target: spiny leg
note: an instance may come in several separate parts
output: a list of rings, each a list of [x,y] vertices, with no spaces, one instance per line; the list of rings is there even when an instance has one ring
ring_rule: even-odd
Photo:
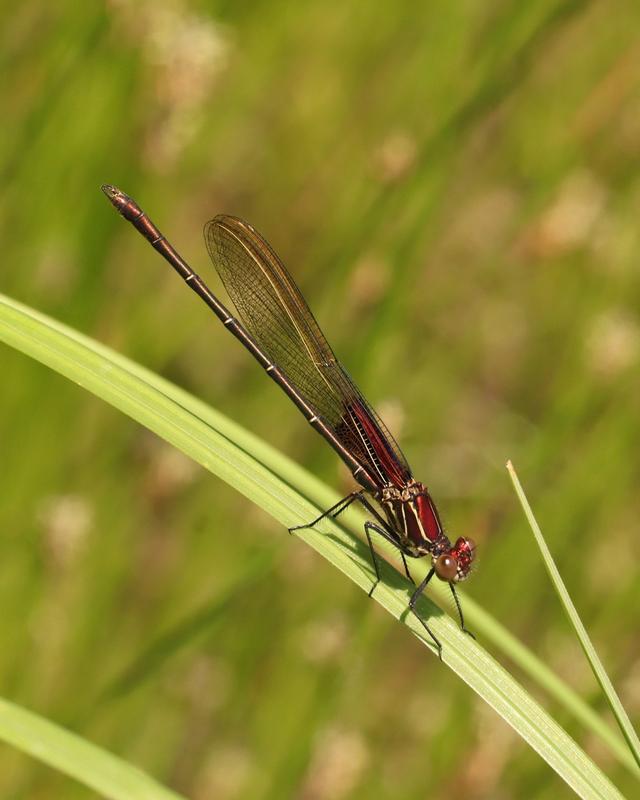
[[[338,517],[342,513],[355,501],[359,499],[362,501],[361,492],[353,492],[343,498],[334,505],[311,522],[301,525],[292,526],[288,529],[290,534],[297,530],[313,528],[318,523],[325,518],[330,517],[334,519]]]
[[[412,595],[409,602],[409,608],[428,634],[436,647],[439,659],[442,660],[442,646],[440,642],[431,630],[427,624],[418,613],[415,607],[418,600],[435,573],[435,569],[432,567],[428,574],[415,590]]]
[[[392,532],[389,527],[388,523],[375,507],[371,503],[367,498],[363,492],[357,492],[358,497],[356,498],[360,503],[376,520],[379,525],[385,530],[387,534],[391,534]],[[397,544],[394,539],[394,544]]]
[[[459,599],[453,583],[449,584],[455,602],[459,618],[461,630],[470,636],[475,640],[476,638],[474,634],[469,630],[465,627],[464,617]]]
[[[376,554],[369,531],[374,530],[386,540],[399,550],[402,561],[407,578],[415,585],[407,564],[404,553],[399,547],[398,542],[388,524],[375,507],[371,504],[362,491],[356,491],[348,495],[311,522],[303,525],[294,526],[288,529],[290,534],[297,530],[312,528],[324,518],[330,517],[334,519],[344,512],[353,502],[358,502],[377,520],[377,524],[367,520],[364,527],[371,554],[372,563],[375,571],[376,579],[368,593],[370,598],[381,578]]]
[[[371,554],[371,557],[375,572],[376,579],[368,593],[370,598],[377,585],[380,581],[380,576],[377,555],[372,540],[370,531],[374,531],[395,547],[400,553],[406,570],[407,569],[404,554],[396,537],[393,532],[369,504],[364,499],[363,505],[371,511],[377,518],[381,520],[382,526],[367,520],[365,523],[364,528]],[[409,574],[408,577],[412,580]]]
[[[288,529],[290,534],[297,530],[312,528],[323,519],[329,517],[334,519],[346,510],[353,502],[357,501],[382,524],[385,528],[369,521],[365,522],[364,528],[371,554],[372,562],[376,578],[368,594],[371,596],[380,579],[379,566],[369,530],[374,530],[397,547],[397,543],[386,526],[386,522],[369,502],[361,491],[357,491],[348,495],[311,522],[303,525],[294,526]]]
[[[400,549],[400,554],[406,576],[415,587],[415,581],[414,581],[410,572],[408,566],[404,552]]]
[[[376,518],[380,526],[371,525],[371,529],[375,530],[394,546],[399,551],[406,577],[414,586],[415,584],[409,570],[405,555],[387,522],[372,505],[362,493],[358,499],[365,509]],[[373,550],[368,533],[367,535],[372,553],[372,561],[373,559]],[[381,526],[384,530],[379,530]]]
[[[366,521],[364,525],[365,532],[369,546],[373,566],[376,578],[371,587],[367,595],[371,598],[374,591],[381,579],[378,564],[377,555],[372,540],[370,531],[374,530],[388,540],[388,535],[386,531],[370,521]]]

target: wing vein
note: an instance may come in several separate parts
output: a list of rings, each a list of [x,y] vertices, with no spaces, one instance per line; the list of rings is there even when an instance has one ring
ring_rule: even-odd
[[[300,291],[280,260],[266,241],[251,226],[235,217],[220,215],[205,225],[205,240],[212,261],[242,322],[272,363],[276,365],[359,462],[379,477],[381,484],[409,479],[410,469],[395,440],[361,394],[333,353]]]

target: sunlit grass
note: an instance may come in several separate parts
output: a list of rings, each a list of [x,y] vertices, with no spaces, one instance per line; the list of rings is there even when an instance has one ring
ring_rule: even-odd
[[[302,287],[337,353],[399,440],[417,477],[429,484],[450,533],[478,540],[478,567],[465,587],[465,608],[481,644],[507,665],[628,797],[638,793],[627,747],[613,731],[601,693],[557,603],[503,469],[507,457],[517,462],[554,557],[632,721],[637,717],[637,488],[640,481],[638,393],[637,254],[636,13],[580,0],[499,4],[258,4],[58,4],[46,8],[28,0],[3,20],[3,108],[8,121],[0,129],[2,291],[149,367],[154,386],[184,385],[194,415],[216,430],[222,408],[228,437],[287,483],[281,517],[328,504],[347,487],[331,452],[236,344],[107,206],[98,186],[112,181],[135,196],[199,272],[207,269],[201,226],[219,211],[240,215],[266,234]],[[557,776],[494,712],[375,603],[248,500],[130,420],[53,373],[3,345],[0,435],[3,475],[0,503],[0,695],[76,733],[192,798],[302,795],[396,797],[469,795],[556,798],[565,788]],[[0,755],[0,796],[88,798],[87,790],[5,747]],[[259,496],[263,488],[240,477],[239,487]],[[344,524],[359,531],[356,513]]]
[[[201,410],[200,402],[138,366],[62,326],[8,300],[1,301],[0,338],[56,370],[151,429],[281,521],[286,528],[312,518],[316,512],[295,487],[304,486],[306,479],[302,470],[292,469],[290,486],[269,464],[270,449],[256,440],[243,447],[233,437],[237,427],[211,411]],[[425,615],[443,647],[442,660],[503,717],[583,798],[612,798],[621,797],[592,761],[519,685],[493,659],[426,598],[420,604],[420,614]],[[327,521],[322,530],[302,530],[298,535],[366,592],[373,581],[364,546],[355,544],[333,521]],[[427,647],[433,648],[414,617],[407,613],[407,581],[384,568],[382,581],[372,598],[416,634]],[[83,745],[51,726],[32,720],[42,741],[58,743],[47,751],[46,762],[56,765],[60,753],[64,772],[80,760],[76,750]],[[86,771],[72,770],[92,787],[91,775],[101,770],[108,756],[95,752],[94,757],[84,760]],[[25,740],[15,736],[15,724],[5,731],[6,739],[25,748]],[[108,768],[119,776],[128,774],[126,765],[115,764]],[[8,724],[20,712],[7,707]],[[489,635],[493,624],[486,619],[484,629]],[[111,796],[124,797],[120,789]],[[27,732],[33,724],[26,718]]]

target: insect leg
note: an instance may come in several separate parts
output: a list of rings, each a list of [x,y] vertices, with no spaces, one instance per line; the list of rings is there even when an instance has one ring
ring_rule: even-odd
[[[455,602],[459,618],[461,630],[470,636],[475,640],[475,635],[471,631],[466,628],[463,614],[462,609],[454,584],[450,583],[449,585]]]
[[[343,498],[334,505],[311,522],[301,525],[294,526],[288,529],[291,534],[297,530],[313,528],[318,523],[322,520],[328,517],[335,519],[355,501],[361,499],[361,492],[353,492]]]
[[[431,569],[423,580],[415,590],[412,595],[409,602],[409,607],[422,626],[428,634],[437,649],[438,656],[442,661],[442,646],[440,642],[431,630],[427,624],[420,616],[416,610],[415,606],[419,598],[422,594],[435,573],[435,569],[431,567]]]
[[[397,540],[393,536],[388,530],[377,524],[370,521],[365,521],[364,528],[370,550],[372,562],[375,570],[376,579],[368,593],[369,597],[371,597],[376,587],[380,581],[380,576],[378,562],[378,558],[371,537],[371,531],[374,531],[384,538],[385,540],[394,545],[394,547],[399,548]]]

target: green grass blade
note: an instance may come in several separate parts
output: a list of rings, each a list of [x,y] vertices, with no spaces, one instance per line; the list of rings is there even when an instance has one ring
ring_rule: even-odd
[[[465,597],[464,606],[466,617],[473,621],[473,629],[482,641],[490,641],[495,648],[507,655],[509,659],[576,718],[578,722],[598,736],[608,747],[612,753],[636,778],[640,777],[637,764],[626,743],[584,699],[561,679],[533,652],[519,641],[502,625],[471,599]]]
[[[110,800],[184,800],[183,796],[177,794],[163,787],[140,770],[117,757],[47,720],[4,699],[0,699],[0,738],[22,751],[77,780]]]
[[[164,380],[73,331],[17,303],[0,297],[0,339],[41,361],[131,416],[243,493],[286,526],[311,519],[316,510],[307,497],[331,498],[331,493],[321,488],[317,481],[263,443]],[[443,645],[443,661],[489,704],[532,746],[581,798],[620,798],[619,791],[566,733],[520,685],[472,639],[460,632],[456,624],[435,604],[424,597],[420,610]],[[322,530],[301,531],[300,537],[365,591],[370,590],[372,577],[366,545],[329,520]],[[408,583],[398,572],[382,564],[382,582],[377,588],[373,599],[405,625],[425,643],[419,623],[407,613]],[[291,486],[299,487],[305,496]]]
[[[516,492],[543,558],[544,563],[564,609],[575,632],[597,680],[601,687],[636,762],[640,767],[640,741],[593,645],[572,601],[544,539],[543,535],[529,504],[512,463],[508,462],[507,467]]]

